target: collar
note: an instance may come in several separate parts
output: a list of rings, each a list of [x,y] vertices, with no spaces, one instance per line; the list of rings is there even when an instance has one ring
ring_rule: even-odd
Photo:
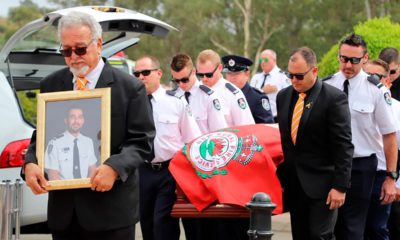
[[[355,87],[357,85],[364,79],[366,79],[368,75],[361,69],[359,73],[353,77],[349,79],[348,78],[349,85],[349,89],[351,89]],[[340,71],[338,74],[339,77],[342,85],[346,79],[345,75]]]
[[[163,96],[163,95],[167,94],[165,92],[167,91],[160,86],[158,89],[151,94],[153,97],[154,101],[156,101],[156,102],[161,100]]]
[[[98,63],[94,69],[88,73],[85,77],[88,81],[90,86],[92,86],[96,84],[100,76],[105,64],[102,59],[103,58],[100,58]],[[77,79],[77,78],[75,75],[73,79],[73,83],[74,85]]]
[[[76,137],[79,141],[82,135],[79,133],[77,137],[73,136],[68,130],[64,132],[64,136],[65,136],[72,141],[73,141]]]
[[[265,76],[267,74],[271,75],[279,73],[280,69],[277,65],[275,65],[272,70],[268,73],[262,72]]]

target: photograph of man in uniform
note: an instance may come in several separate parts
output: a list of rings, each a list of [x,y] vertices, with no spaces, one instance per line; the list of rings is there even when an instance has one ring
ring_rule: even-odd
[[[66,130],[62,133],[50,140],[45,151],[45,170],[48,176],[48,180],[59,180],[70,179],[89,178],[96,166],[97,160],[92,139],[82,134],[81,130],[85,122],[84,114],[82,108],[78,107],[70,107],[64,119]]]

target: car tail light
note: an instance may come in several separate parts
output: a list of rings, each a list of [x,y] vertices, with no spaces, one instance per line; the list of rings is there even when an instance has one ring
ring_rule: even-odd
[[[24,165],[25,155],[27,151],[27,148],[30,142],[30,139],[23,139],[25,140],[20,140],[9,143],[4,149],[0,156],[0,168],[14,167],[18,167]]]

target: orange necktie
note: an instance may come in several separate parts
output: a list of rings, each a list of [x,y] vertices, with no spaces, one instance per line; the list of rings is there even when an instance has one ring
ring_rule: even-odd
[[[89,81],[85,78],[77,78],[76,83],[77,90],[88,90],[88,87],[87,89],[86,85],[88,82]]]
[[[304,106],[304,100],[306,96],[306,94],[305,93],[301,93],[300,92],[299,97],[294,108],[293,113],[291,127],[291,136],[294,144],[296,144],[296,141],[299,124],[303,112]]]

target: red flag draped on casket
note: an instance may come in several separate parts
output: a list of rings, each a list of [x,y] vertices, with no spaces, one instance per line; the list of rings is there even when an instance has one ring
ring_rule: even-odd
[[[282,212],[282,195],[280,183],[275,173],[276,167],[283,159],[283,155],[280,143],[280,137],[278,127],[261,124],[256,124],[229,128],[203,135],[185,146],[181,151],[176,154],[169,165],[169,169],[178,184],[192,204],[200,211],[201,211],[216,201],[220,203],[233,204],[243,206],[250,201],[252,196],[258,192],[266,192],[277,206],[273,213],[277,214]]]

